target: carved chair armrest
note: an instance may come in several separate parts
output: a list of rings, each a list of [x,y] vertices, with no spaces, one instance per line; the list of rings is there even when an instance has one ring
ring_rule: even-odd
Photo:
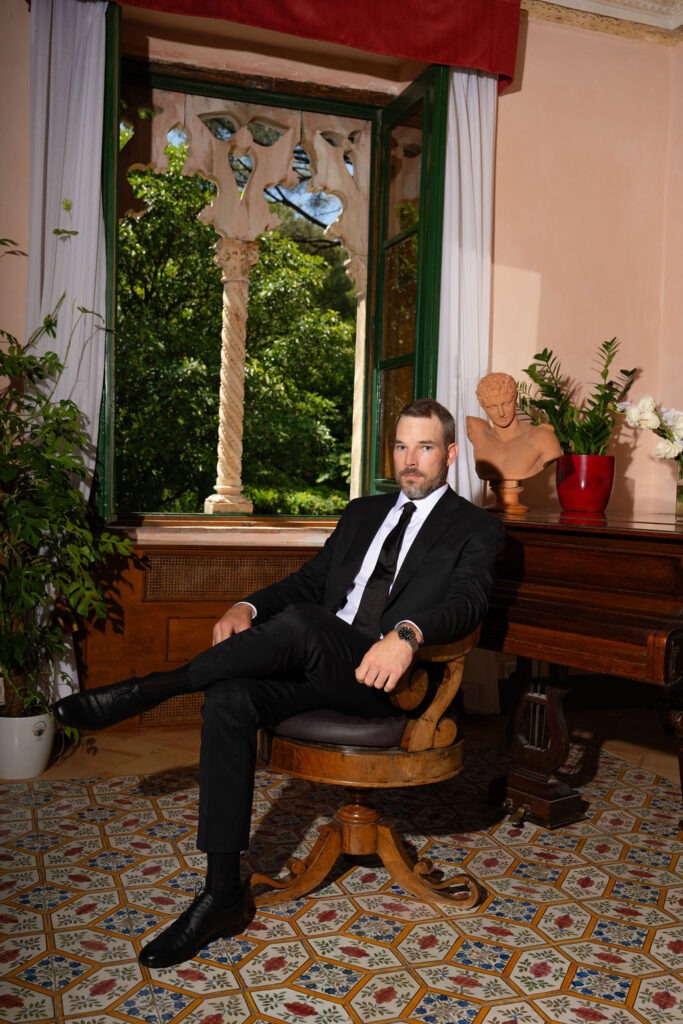
[[[460,688],[466,654],[475,647],[479,639],[480,631],[479,627],[471,633],[452,644],[424,646],[418,652],[416,661],[400,680],[390,698],[395,705],[406,711],[416,708],[425,698],[428,691],[429,679],[424,666],[425,662],[443,664],[443,675],[429,704],[418,717],[408,721],[401,740],[401,748],[410,751],[423,750],[446,746],[454,742],[457,734],[457,726],[454,719],[446,715]]]

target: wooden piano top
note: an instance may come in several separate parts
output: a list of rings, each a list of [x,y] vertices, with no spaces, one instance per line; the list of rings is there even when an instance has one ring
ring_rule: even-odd
[[[683,680],[683,523],[675,523],[673,516],[655,515],[631,519],[570,518],[556,510],[502,516],[508,538],[489,612],[483,627],[481,646],[488,648],[577,668],[666,685]]]

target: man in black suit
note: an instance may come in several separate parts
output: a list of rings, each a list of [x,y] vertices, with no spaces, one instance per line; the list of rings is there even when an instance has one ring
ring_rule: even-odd
[[[351,500],[322,550],[297,572],[233,605],[214,626],[213,645],[180,669],[129,680],[66,697],[53,708],[59,721],[84,729],[104,728],[179,693],[204,690],[198,846],[208,854],[205,887],[182,916],[141,951],[140,962],[149,967],[166,967],[191,958],[211,939],[241,932],[249,918],[240,883],[240,852],[248,846],[258,725],[274,725],[295,714],[322,708],[368,717],[385,717],[396,713],[389,696],[422,644],[450,643],[471,632],[486,612],[495,560],[502,549],[504,530],[497,519],[461,498],[446,484],[447,470],[457,456],[454,419],[440,403],[423,398],[405,407],[398,418],[393,453],[399,493]]]

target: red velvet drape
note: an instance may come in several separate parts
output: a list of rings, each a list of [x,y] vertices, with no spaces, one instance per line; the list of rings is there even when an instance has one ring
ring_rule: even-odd
[[[121,0],[122,4],[171,13],[222,19],[303,37],[337,43],[363,50],[424,62],[479,69],[509,79],[514,72],[520,9],[520,0]]]

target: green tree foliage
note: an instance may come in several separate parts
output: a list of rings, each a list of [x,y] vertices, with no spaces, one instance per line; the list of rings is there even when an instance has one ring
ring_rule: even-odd
[[[186,146],[169,146],[169,171],[163,176],[148,170],[131,172],[130,181],[147,208],[144,216],[123,218],[119,236],[118,318],[116,344],[116,429],[117,505],[120,511],[200,512],[215,483],[220,362],[221,276],[213,261],[214,231],[196,219],[200,210],[210,202],[213,186],[198,176],[182,176]],[[283,231],[297,238],[296,242],[277,233],[262,238],[259,261],[251,273],[245,389],[243,480],[258,512],[330,514],[346,501],[351,429],[355,315],[353,290],[343,270],[344,251],[322,239],[322,230],[293,216],[282,206],[285,222]]]
[[[221,285],[219,268],[213,262],[214,231],[196,218],[201,209],[210,202],[216,187],[198,176],[186,177],[181,174],[187,148],[169,146],[169,170],[165,176],[148,171],[131,171],[131,185],[145,204],[146,213],[140,217],[127,216],[120,223],[118,261],[118,312],[115,344],[117,505],[120,511],[200,511],[215,482],[220,361]]]
[[[354,349],[352,328],[336,311],[321,309],[319,299],[326,275],[326,265],[320,257],[305,254],[291,241],[274,234],[261,238],[260,257],[251,274],[245,391],[244,480],[246,485],[274,487],[281,491],[325,488],[339,491],[340,500],[344,499],[346,459],[350,443]],[[286,504],[276,511],[290,510]]]

